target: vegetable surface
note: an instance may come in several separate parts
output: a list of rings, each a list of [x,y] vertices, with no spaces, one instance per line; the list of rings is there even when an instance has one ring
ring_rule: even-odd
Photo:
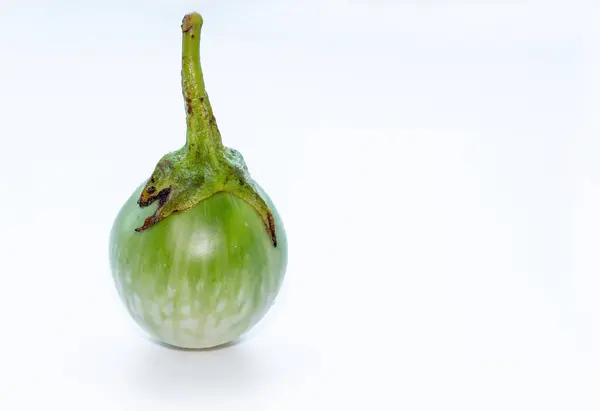
[[[199,55],[200,36],[203,20],[198,13],[185,15],[182,24],[182,84],[187,126],[186,142],[183,147],[162,157],[148,179],[135,190],[119,212],[112,229],[110,240],[110,258],[112,274],[119,294],[133,319],[152,336],[170,345],[188,348],[210,348],[236,340],[258,323],[269,310],[281,287],[287,264],[287,238],[281,219],[271,199],[252,178],[241,154],[223,144],[205,88]]]

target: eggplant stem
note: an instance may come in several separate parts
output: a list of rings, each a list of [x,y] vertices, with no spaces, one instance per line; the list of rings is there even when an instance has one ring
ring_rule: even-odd
[[[204,77],[200,60],[200,43],[203,20],[199,13],[190,13],[185,16],[182,23],[182,60],[181,83],[185,106],[187,129],[186,144],[189,154],[194,157],[201,156],[215,165],[221,157],[219,154],[223,147],[222,141],[205,86]]]

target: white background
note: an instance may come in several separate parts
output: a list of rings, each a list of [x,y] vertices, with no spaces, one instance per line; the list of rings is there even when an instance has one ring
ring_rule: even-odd
[[[0,410],[201,410],[342,410],[355,405],[362,410],[600,410],[600,5],[578,1],[402,1],[398,0],[208,1],[48,1],[0,0]],[[243,152],[254,177],[271,195],[284,219],[289,238],[289,267],[283,291],[269,315],[241,344],[222,350],[206,352],[173,351],[152,343],[130,320],[117,296],[108,267],[108,234],[119,207],[164,154],[185,142],[185,119],[179,81],[181,17],[194,9],[205,15],[201,56],[208,89],[225,143]]]

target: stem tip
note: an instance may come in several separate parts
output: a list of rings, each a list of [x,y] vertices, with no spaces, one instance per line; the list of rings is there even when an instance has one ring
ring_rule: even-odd
[[[195,25],[199,29],[203,26],[203,19],[201,15],[197,12],[193,12],[188,14],[184,16],[181,27],[184,33],[194,30]]]

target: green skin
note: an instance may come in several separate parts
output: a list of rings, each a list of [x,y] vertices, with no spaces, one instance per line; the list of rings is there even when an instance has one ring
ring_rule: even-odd
[[[223,146],[205,88],[199,57],[200,31],[203,23],[200,14],[192,13],[184,17],[182,25],[183,42],[182,85],[186,107],[187,137],[185,146],[163,157],[148,180],[136,189],[120,211],[114,223],[110,240],[110,259],[113,278],[120,296],[134,320],[153,337],[169,345],[186,348],[210,348],[236,340],[257,324],[270,308],[281,287],[287,264],[287,239],[281,219],[271,200],[257,183],[252,180],[241,154],[234,150]]]

